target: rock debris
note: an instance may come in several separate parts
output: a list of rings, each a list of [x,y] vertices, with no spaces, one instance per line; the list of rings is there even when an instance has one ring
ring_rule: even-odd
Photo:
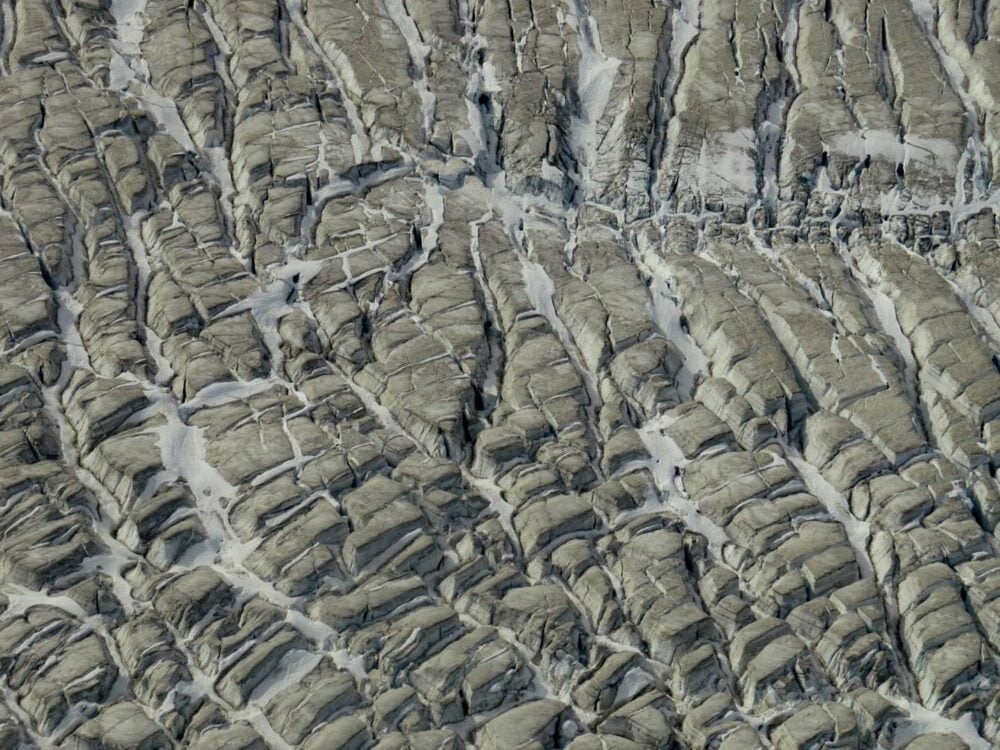
[[[1000,9],[985,0],[0,0],[0,749],[358,750],[821,750],[977,750],[1000,746],[1000,195]]]

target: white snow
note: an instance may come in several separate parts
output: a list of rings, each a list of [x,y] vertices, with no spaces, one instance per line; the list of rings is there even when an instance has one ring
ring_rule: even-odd
[[[649,421],[640,429],[640,436],[653,461],[651,470],[661,497],[624,516],[641,515],[660,509],[673,513],[680,518],[689,529],[704,536],[708,543],[709,551],[717,562],[722,560],[722,546],[727,543],[728,538],[724,530],[700,512],[695,503],[689,499],[677,482],[676,473],[686,465],[687,461],[676,444],[663,430],[669,423],[669,418],[665,415]]]
[[[866,287],[869,297],[872,302],[881,327],[891,338],[905,365],[907,377],[914,383],[918,369],[914,358],[910,341],[902,331],[898,322],[894,305],[890,297],[886,294],[872,287]]]
[[[116,22],[116,36],[118,45],[123,54],[132,56],[140,54],[140,45],[143,35],[143,29],[145,25],[144,11],[149,0],[111,0],[109,11]]]
[[[414,21],[407,10],[404,0],[384,0],[385,6],[394,24],[404,38],[408,48],[410,58],[420,75],[415,81],[421,101],[424,128],[426,133],[431,134],[435,115],[436,99],[428,84],[426,61],[430,58],[431,48],[422,39]]]
[[[797,452],[788,447],[787,452],[789,460],[801,476],[809,492],[822,502],[831,516],[843,526],[856,557],[863,578],[874,578],[874,572],[867,546],[871,536],[870,524],[855,517],[848,506],[846,498],[837,491],[821,474],[818,469],[801,457]]]
[[[968,744],[970,750],[990,750],[993,746],[981,737],[976,729],[972,715],[967,713],[957,720],[949,719],[936,712],[929,709],[914,701],[906,701],[902,707],[911,714],[909,720],[896,732],[896,742],[898,747],[904,747],[907,743],[918,735],[932,733],[952,733],[957,735]]]
[[[691,397],[696,376],[708,376],[711,372],[710,360],[693,339],[684,329],[681,322],[682,313],[667,282],[668,275],[663,259],[657,253],[655,248],[644,247],[644,243],[636,243],[639,253],[635,260],[639,269],[650,281],[650,290],[653,321],[658,331],[680,353],[684,366],[678,374],[678,388],[682,397],[686,399]]]
[[[593,17],[586,13],[579,0],[568,17],[571,26],[576,28],[580,52],[577,91],[580,102],[580,116],[574,119],[571,128],[571,140],[581,166],[581,180],[585,186],[589,181],[589,168],[596,160],[597,137],[596,126],[609,104],[609,99],[621,61],[605,54],[601,46],[599,29]],[[621,112],[619,119],[626,114]]]
[[[343,54],[332,55],[322,46],[305,20],[303,4],[303,0],[285,0],[284,7],[293,23],[311,49],[323,62],[330,74],[331,79],[341,91],[359,93],[357,81],[353,79],[353,72],[338,66],[334,61],[334,57],[341,61],[346,60]],[[356,163],[364,163],[366,154],[372,145],[356,105],[350,96],[344,96],[344,104],[352,129],[351,139]]]

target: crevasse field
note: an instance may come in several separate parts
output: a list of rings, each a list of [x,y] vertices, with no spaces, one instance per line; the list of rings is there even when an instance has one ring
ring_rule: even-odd
[[[1000,745],[1000,222],[1000,5],[990,0],[0,0],[0,750],[765,750],[986,750]]]

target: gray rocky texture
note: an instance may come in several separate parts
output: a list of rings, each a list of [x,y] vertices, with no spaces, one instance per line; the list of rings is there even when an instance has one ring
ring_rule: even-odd
[[[405,750],[983,748],[1000,745],[1000,547],[1000,226],[996,221],[1000,14],[989,2],[662,0],[359,0],[7,0],[0,11],[0,748]]]

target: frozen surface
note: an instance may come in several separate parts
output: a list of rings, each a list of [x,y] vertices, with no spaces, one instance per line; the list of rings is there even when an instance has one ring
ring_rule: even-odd
[[[1000,246],[994,174],[1000,174],[1000,18],[990,3],[914,0],[761,3],[742,0],[467,0],[114,0],[107,2],[0,2],[0,695],[0,748],[503,750],[986,748],[1000,745],[1000,548]]]

